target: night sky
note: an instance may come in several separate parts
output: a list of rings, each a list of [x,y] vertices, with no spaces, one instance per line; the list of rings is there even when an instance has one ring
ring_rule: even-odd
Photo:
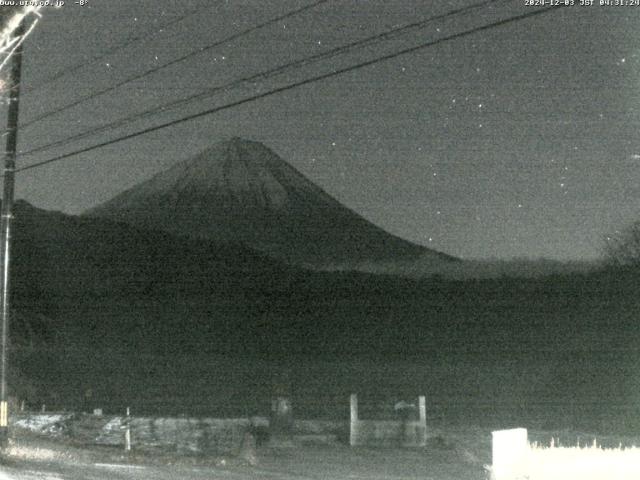
[[[547,257],[557,259],[592,259],[600,256],[607,235],[640,218],[638,173],[640,166],[640,7],[595,5],[563,8],[449,41],[367,67],[19,174],[16,195],[42,208],[77,214],[220,140],[234,135],[263,142],[338,200],[391,233],[447,253],[468,258]],[[85,7],[68,0],[63,8],[43,8],[41,20],[25,44],[20,116],[23,122],[269,19],[309,4],[314,0],[230,0],[226,1],[122,0],[87,0]],[[205,52],[20,130],[20,151],[27,151],[127,115],[403,25],[469,5],[476,1],[372,0],[334,0]],[[18,158],[19,167],[274,88],[502,19],[536,10],[521,0],[495,2],[470,14],[428,24],[405,35],[223,93],[69,145]],[[135,37],[144,37],[104,59],[91,59]],[[80,63],[87,65],[55,80],[51,77]],[[163,28],[165,24],[193,10],[197,13]]]

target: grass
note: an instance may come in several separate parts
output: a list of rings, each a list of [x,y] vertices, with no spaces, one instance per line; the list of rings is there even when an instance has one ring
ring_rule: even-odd
[[[640,448],[633,446],[622,446],[621,442],[618,448],[604,448],[594,439],[591,445],[561,446],[552,439],[549,446],[540,445],[536,442],[527,444],[528,448],[521,459],[500,473],[492,472],[492,480],[569,480],[573,479],[586,480],[634,480],[640,478]],[[492,471],[491,467],[487,467],[488,472]]]
[[[640,448],[634,447],[607,449],[602,448],[595,443],[590,446],[558,447],[560,446],[541,447],[535,444],[530,447],[528,480],[561,480],[574,478],[582,480],[604,480],[608,479],[623,480],[640,479]]]

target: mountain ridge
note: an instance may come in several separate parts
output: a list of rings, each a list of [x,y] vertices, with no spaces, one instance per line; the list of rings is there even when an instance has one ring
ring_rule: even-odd
[[[194,157],[184,160],[133,187],[104,203],[85,212],[84,216],[96,216],[150,228],[156,228],[176,234],[222,241],[239,242],[288,263],[319,267],[334,265],[351,266],[368,261],[433,257],[434,263],[450,262],[453,257],[410,242],[385,231],[342,204],[261,143],[234,137],[229,140],[218,142]]]

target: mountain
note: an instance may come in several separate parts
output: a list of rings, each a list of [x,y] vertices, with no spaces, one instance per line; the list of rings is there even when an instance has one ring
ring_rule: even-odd
[[[320,267],[354,267],[361,263],[384,262],[416,258],[427,259],[437,265],[450,262],[454,258],[399,238],[374,225],[337,201],[261,143],[234,138],[216,144],[195,157],[182,162],[85,213],[86,217],[100,217],[145,228],[162,230],[175,234],[227,243],[239,243],[289,263]]]

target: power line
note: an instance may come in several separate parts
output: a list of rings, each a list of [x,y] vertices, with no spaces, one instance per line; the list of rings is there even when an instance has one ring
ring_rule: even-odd
[[[28,155],[52,148],[62,146],[74,141],[102,132],[113,129],[131,122],[178,107],[197,100],[202,100],[216,94],[250,82],[267,79],[292,69],[297,68],[334,57],[356,48],[373,45],[384,40],[398,36],[419,28],[423,28],[432,22],[467,13],[485,6],[506,0],[485,0],[475,4],[457,9],[399,27],[393,28],[375,35],[323,52],[245,77],[237,79],[220,86],[207,88],[202,92],[133,114],[74,135],[21,153],[21,155]]]
[[[109,140],[105,141],[67,153],[17,169],[16,172],[25,171],[63,160],[70,157],[91,151],[123,141],[209,115],[274,95],[289,90],[356,70],[388,60],[409,54],[431,46],[467,36],[471,34],[523,20],[562,7],[558,6],[550,6],[497,21],[411,47],[373,59],[299,81],[236,101],[168,122]]]
[[[140,79],[183,61],[228,42],[232,41],[265,27],[273,24],[328,2],[330,0],[317,0],[311,4],[289,12],[234,34],[208,45],[203,46],[180,57],[123,80],[111,86],[95,92],[54,110],[44,113],[25,123],[20,125],[21,128],[25,128],[52,116],[67,110],[82,103],[112,91],[128,83]]]
[[[202,11],[202,7],[198,7],[190,10],[178,17],[156,26],[156,28],[139,35],[130,37],[124,42],[96,55],[85,61],[74,64],[53,74],[49,77],[42,80],[35,85],[29,88],[25,88],[25,93],[30,93],[42,87],[63,77],[75,72],[92,63],[97,62],[118,52],[133,44],[144,41],[154,36],[159,33],[164,29],[183,21],[197,13]],[[211,4],[206,8],[212,8]]]

